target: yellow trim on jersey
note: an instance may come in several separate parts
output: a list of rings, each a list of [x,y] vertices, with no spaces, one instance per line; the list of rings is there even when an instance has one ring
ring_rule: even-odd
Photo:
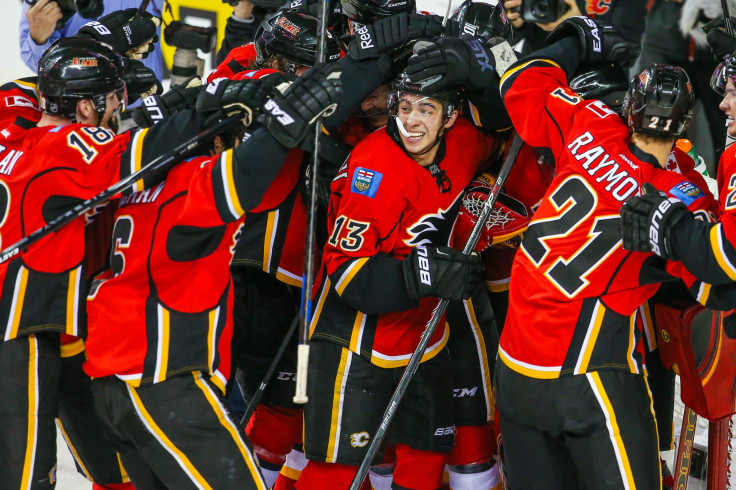
[[[479,112],[477,108],[472,102],[468,101],[468,104],[470,108],[471,112],[471,117],[473,122],[476,127],[482,127],[482,125]]]
[[[155,375],[154,383],[164,381],[166,378],[166,374],[168,365],[170,334],[170,315],[168,310],[159,304],[159,329],[158,344],[157,367]]]
[[[354,352],[359,353],[360,345],[360,340],[362,340],[362,334],[364,329],[366,316],[363,312],[358,311],[352,328],[351,338],[350,340],[349,349]]]
[[[481,373],[483,378],[487,409],[487,420],[493,420],[495,403],[493,397],[492,382],[489,371],[491,367],[488,359],[485,341],[480,325],[479,325],[472,301],[472,299],[468,299],[465,303],[470,321],[472,326],[472,331],[475,337],[477,348],[481,363]]]
[[[722,224],[718,224],[710,229],[710,240],[713,253],[720,267],[730,279],[736,281],[736,269],[727,256],[724,249],[723,243]]]
[[[315,329],[320,316],[326,298],[331,287],[331,283],[328,277],[325,282],[324,288],[318,300],[317,306],[314,314],[310,323],[309,330],[310,339]]]
[[[614,450],[618,461],[622,479],[626,489],[634,490],[636,487],[633,475],[624,443],[622,437],[615,413],[598,372],[586,373],[590,382],[594,392],[606,417],[610,437],[614,443]]]
[[[702,386],[705,387],[715,372],[718,364],[722,347],[723,337],[724,333],[721,328],[721,324],[717,327],[722,330],[719,335],[718,342],[716,349],[716,356],[707,373],[702,382]],[[718,323],[722,323],[723,315]]]
[[[528,226],[523,228],[507,234],[499,236],[494,236],[492,240],[492,245],[498,244],[499,243],[504,242],[514,237],[523,233],[527,230]]]
[[[648,380],[648,372],[646,368],[643,368],[643,373],[645,384],[647,391],[649,399],[649,407],[651,415],[655,425],[655,433],[657,436],[658,447],[661,448],[659,438],[658,423],[653,404],[653,397],[650,388]],[[661,465],[660,468],[660,482],[662,478],[661,469]],[[669,444],[672,445],[672,443]]]
[[[161,429],[154,420],[144,405],[137,392],[128,385],[128,390],[135,409],[141,421],[148,430],[170,455],[175,458],[184,472],[194,481],[204,488],[212,488],[197,470],[185,454],[181,452]]]
[[[536,366],[526,363],[514,359],[499,346],[499,350],[498,353],[499,357],[505,365],[514,371],[525,376],[537,379],[555,379],[559,378],[561,366],[549,367]]]
[[[558,64],[552,60],[541,58],[533,59],[528,61],[505,72],[500,81],[499,86],[503,85],[506,79],[515,73],[523,69],[532,63],[539,61],[547,62],[556,67],[560,68]]]
[[[603,318],[607,309],[598,300],[591,318],[582,347],[581,357],[579,359],[574,371],[574,374],[581,374],[587,372],[592,354],[597,342],[601,327]]]
[[[635,322],[636,316],[636,311],[630,315],[629,328],[629,342],[627,352],[627,361],[629,366],[630,372],[634,373],[638,373],[638,368],[633,357],[636,347],[635,336],[636,326]]]
[[[140,171],[143,159],[142,158],[143,142],[150,128],[145,128],[135,134],[135,145],[132,154],[132,163],[131,168],[132,172]],[[141,192],[146,188],[142,178],[135,182],[134,189],[137,192]]]
[[[657,348],[658,339],[657,339],[651,312],[648,301],[642,304],[640,308],[642,315],[642,319],[643,329],[645,333],[645,337],[647,340],[647,347],[650,352]]]
[[[29,347],[28,378],[27,394],[28,398],[27,429],[27,436],[21,485],[20,488],[24,490],[31,488],[37,440],[37,435],[36,416],[38,409],[38,400],[36,395],[38,379],[38,367],[37,363],[38,351],[37,340],[35,335],[28,335]]]
[[[122,481],[122,483],[128,483],[130,480],[129,475],[128,477],[127,471],[124,467],[120,457],[120,453],[116,452],[116,457],[117,459],[120,472]]]
[[[707,283],[701,283],[697,296],[697,300],[701,305],[706,306],[711,290],[712,285]]]
[[[233,213],[237,217],[243,216],[245,212],[239,200],[234,182],[233,159],[233,152],[230,150],[223,153],[222,157],[224,161],[223,162],[225,172],[226,184],[225,188],[227,191],[227,199]]]
[[[210,381],[220,390],[222,395],[224,396],[226,392],[226,383],[219,377],[215,375],[213,375],[209,377]]]
[[[406,354],[398,356],[385,356],[372,349],[372,353],[370,362],[374,365],[385,368],[405,367],[409,362],[411,354]],[[437,355],[445,346],[449,338],[449,326],[445,321],[445,331],[442,338],[433,345],[428,346],[420,361],[420,363],[428,361]]]
[[[63,358],[67,358],[72,357],[79,354],[84,351],[84,344],[83,340],[79,338],[69,343],[62,343],[60,347],[60,356]]]
[[[203,381],[200,372],[194,372],[193,375],[195,384],[199,387],[208,403],[209,403],[221,424],[231,436],[235,444],[238,448],[259,490],[267,490],[258,470],[252,455],[245,445],[242,438],[239,436],[239,432],[214,393]]]
[[[275,237],[274,236],[278,219],[279,210],[275,210],[267,213],[267,223],[263,247],[263,257],[262,270],[268,274],[270,271],[270,264],[273,246]]]
[[[297,279],[278,270],[277,269],[275,276],[278,280],[286,284],[297,287],[303,287],[303,282],[301,278]]]
[[[28,271],[25,267],[21,266],[17,277],[13,300],[13,306],[11,310],[9,336],[6,336],[5,340],[13,339],[17,337],[26,291],[28,276]]]
[[[301,472],[303,472],[287,466],[285,465],[281,467],[280,473],[281,475],[292,480],[298,480],[300,475],[301,475]]]
[[[219,307],[212,310],[208,313],[208,326],[207,345],[208,353],[207,351],[208,367],[210,372],[214,373],[214,357],[217,350],[216,344],[217,340],[215,335],[217,322],[219,315]]]
[[[352,280],[359,271],[365,264],[369,259],[369,257],[363,257],[353,261],[348,267],[339,279],[335,286],[336,292],[341,296],[347,286]]]
[[[348,374],[345,369],[349,364],[351,353],[348,349],[341,348],[341,356],[335,380],[333,391],[333,398],[327,452],[325,461],[329,463],[337,461],[337,452],[339,448],[340,427],[344,388]]]
[[[94,483],[94,479],[87,469],[84,463],[80,457],[76,448],[73,444],[66,431],[60,418],[57,418],[56,421],[58,427],[62,435],[76,462],[82,470],[84,474],[87,479]]]
[[[79,284],[81,266],[69,271],[68,282],[66,314],[66,328],[65,333],[71,335],[75,335],[79,333],[77,329],[78,310],[77,306],[78,302]]]

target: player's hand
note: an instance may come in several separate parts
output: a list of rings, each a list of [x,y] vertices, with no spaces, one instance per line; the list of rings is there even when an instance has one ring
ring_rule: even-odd
[[[703,26],[703,30],[706,34],[708,43],[716,59],[720,60],[726,55],[732,54],[736,49],[736,37],[729,35],[725,30],[724,18],[722,15],[712,20]],[[731,17],[731,24],[736,27],[736,17]]]
[[[277,89],[272,97],[262,106],[262,110],[265,115],[265,124],[270,133],[283,145],[290,148],[297,146],[306,136],[312,124],[321,116],[328,116],[334,112],[340,99],[342,92],[339,67],[333,63],[328,63],[312,67],[288,86],[283,93]]]
[[[126,104],[131,104],[138,100],[151,95],[163,93],[163,89],[153,70],[147,67],[140,61],[126,58],[122,58],[124,69],[123,79],[126,84],[128,100]]]
[[[550,23],[538,23],[537,25],[542,29],[548,32],[552,31],[561,23],[566,19],[573,16],[579,16],[583,15],[580,10],[577,4],[576,0],[563,0],[568,6],[568,10],[564,13],[557,19]]]
[[[448,86],[461,84],[468,90],[472,92],[480,92],[490,85],[497,84],[499,79],[494,67],[495,59],[490,49],[482,38],[449,38],[443,37],[419,50],[409,58],[406,72],[412,82],[421,85],[424,93],[430,95]]]
[[[139,59],[146,58],[155,48],[153,44],[159,40],[156,30],[160,23],[160,18],[151,16],[147,11],[140,17],[136,16],[137,9],[133,8],[113,12],[97,20],[89,22],[80,28],[76,36],[85,37],[91,37],[101,42],[107,43],[118,53],[133,59]]]
[[[249,0],[240,0],[237,5],[233,6],[233,17],[243,20],[248,20],[253,19],[253,12],[254,4]]]
[[[246,79],[239,80],[217,79],[200,91],[196,103],[196,110],[201,113],[212,114],[205,124],[206,126],[225,116],[229,116],[238,113],[243,113],[243,125],[248,126],[252,123],[254,111],[265,101],[269,93],[264,88],[262,79]]]
[[[429,247],[419,246],[412,249],[411,255],[404,258],[403,263],[404,279],[409,296],[417,300],[426,297],[434,297],[452,300],[468,299],[477,286],[482,282],[483,266],[478,255],[474,253],[469,254],[447,247]]]
[[[417,39],[426,37],[431,38],[441,35],[444,30],[438,17],[404,12],[378,20],[373,25],[361,26],[355,31],[355,37],[348,47],[348,52],[354,59],[362,59],[375,58],[382,54],[386,54],[392,57],[408,49],[411,43]]]
[[[689,214],[687,207],[679,200],[668,196],[663,192],[656,189],[650,183],[645,183],[642,187],[643,192],[642,196],[636,196],[629,199],[625,202],[620,211],[623,242],[623,249],[640,252],[651,252],[666,259],[677,260],[676,255],[671,245],[670,232],[679,219]]]
[[[624,39],[613,27],[582,16],[568,17],[556,27],[546,40],[548,45],[566,37],[577,37],[581,48],[581,61],[593,63],[603,61],[608,61],[625,65],[633,62],[638,56],[640,52],[640,44]]]
[[[197,76],[193,76],[188,79],[182,84],[172,86],[169,91],[161,95],[152,95],[142,98],[142,104],[133,110],[131,115],[133,119],[139,127],[149,127],[162,120],[181,110],[188,109],[194,109],[198,95],[202,87],[201,79]]]
[[[41,45],[45,43],[57,28],[57,23],[63,16],[61,9],[56,1],[52,0],[40,0],[36,3],[29,6],[25,14],[29,25],[29,33],[32,39],[36,44]]]

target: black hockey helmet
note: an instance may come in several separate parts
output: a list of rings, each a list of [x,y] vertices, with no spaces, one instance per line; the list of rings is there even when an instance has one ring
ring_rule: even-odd
[[[411,13],[416,12],[416,0],[341,0],[343,14],[349,19],[355,22],[366,25],[372,24],[378,20],[396,14],[404,12]]]
[[[456,21],[460,26],[460,33],[481,37],[487,40],[497,37],[501,37],[505,40],[510,40],[512,36],[512,27],[510,22],[506,16],[502,3],[491,4],[481,1],[465,0],[455,12],[450,19]]]
[[[652,64],[631,79],[622,109],[623,116],[632,131],[655,135],[677,137],[683,134],[692,116],[694,103],[694,94],[691,83],[687,74],[682,68],[664,64]]]
[[[65,37],[58,40],[48,48],[39,61],[37,88],[40,94],[40,105],[43,112],[75,120],[77,104],[80,100],[91,99],[101,121],[106,109],[106,98],[109,93],[115,92],[122,105],[125,101],[124,65],[121,58],[109,45],[86,38]]]
[[[421,85],[411,82],[405,72],[400,72],[391,83],[388,101],[388,111],[391,116],[395,116],[398,111],[398,107],[403,94],[408,93],[418,95],[423,95],[427,97],[439,100],[443,103],[444,109],[443,117],[446,119],[450,118],[453,112],[460,109],[463,101],[462,90],[458,87],[447,87],[429,96],[427,96],[421,92]]]
[[[629,87],[629,79],[624,69],[618,64],[607,62],[581,65],[569,84],[569,87],[585,100],[597,99],[602,101],[609,107],[615,111],[620,112],[626,93]]]
[[[275,56],[282,59],[286,64],[285,72],[293,72],[296,65],[315,66],[317,54],[319,21],[316,17],[294,10],[284,10],[277,12],[262,22],[257,30],[254,43],[257,55],[256,61],[257,65],[263,65],[269,56]],[[340,47],[335,37],[328,30],[325,46],[325,62],[335,61],[340,58]]]
[[[726,55],[713,72],[710,84],[712,89],[722,97],[725,96],[726,86],[729,79],[736,85],[736,58],[732,55]]]

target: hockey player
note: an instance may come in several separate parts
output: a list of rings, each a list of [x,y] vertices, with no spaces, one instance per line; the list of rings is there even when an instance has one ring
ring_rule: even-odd
[[[639,305],[656,291],[657,283],[672,279],[655,256],[625,252],[621,247],[617,212],[623,201],[637,192],[646,181],[673,192],[688,190],[691,210],[708,208],[708,199],[696,186],[675,173],[662,170],[673,145],[689,121],[693,95],[684,71],[668,66],[651,66],[633,79],[624,108],[629,126],[600,101],[583,102],[565,83],[579,62],[625,61],[636,49],[610,29],[580,17],[564,21],[551,36],[552,45],[510,68],[501,82],[501,92],[515,127],[527,144],[547,150],[558,171],[523,239],[512,270],[509,311],[501,338],[495,380],[509,484],[515,488],[661,488],[656,427],[646,382],[640,332],[634,325],[635,313]],[[644,102],[649,110],[661,110],[660,118],[652,122],[649,136],[641,118]],[[673,267],[668,272],[691,279],[684,269]],[[536,472],[528,472],[528,461],[534,460]]]
[[[170,489],[196,485],[223,489],[237,484],[252,488],[266,488],[235,424],[229,419],[220,399],[229,376],[230,358],[232,291],[229,267],[245,211],[272,207],[284,198],[283,185],[273,193],[268,187],[280,171],[289,149],[306,136],[310,123],[338,101],[340,75],[324,64],[294,83],[284,95],[276,95],[264,106],[266,128],[257,130],[241,145],[219,157],[194,159],[174,168],[157,187],[121,199],[113,234],[114,247],[111,253],[112,274],[94,285],[88,298],[89,330],[87,372],[93,377],[96,405],[108,436],[119,450],[134,483],[147,487],[158,481]],[[260,96],[247,86],[261,81],[257,80],[235,82],[221,81],[216,85],[228,84],[224,91],[206,90],[201,94],[206,97],[212,92],[222,97],[221,105],[254,105]],[[122,307],[126,312],[125,317],[110,314]],[[290,173],[297,175],[297,166]]]
[[[322,269],[315,288],[308,394],[311,402],[305,407],[305,452],[309,462],[296,488],[344,488],[353,477],[394,386],[437,302],[433,298],[466,299],[479,279],[479,260],[447,247],[450,229],[459,205],[460,192],[480,167],[499,151],[498,141],[475,130],[467,121],[458,118],[459,93],[449,90],[432,98],[419,95],[417,86],[409,84],[404,76],[395,81],[389,105],[392,115],[387,128],[376,131],[358,144],[333,183],[328,222],[330,238],[325,246]],[[397,464],[393,477],[395,485],[407,488],[437,488],[441,485],[446,455],[454,441],[448,359],[445,347],[448,331],[439,327],[407,395],[407,400],[399,407],[387,439],[396,445]]]
[[[107,46],[90,39],[64,38],[45,54],[39,69],[38,90],[43,111],[37,126],[24,130],[22,150],[5,162],[2,176],[4,200],[2,232],[5,244],[13,243],[81,200],[91,197],[136,169],[157,154],[148,145],[148,137],[163,136],[169,143],[194,136],[199,129],[192,118],[178,120],[146,133],[137,132],[116,137],[106,126],[124,99],[123,70],[118,55]],[[5,331],[0,347],[6,372],[24,370],[21,376],[5,377],[0,387],[6,419],[13,422],[2,433],[3,443],[16,448],[5,457],[0,480],[13,487],[47,485],[54,479],[56,436],[54,420],[57,410],[57,386],[60,373],[59,332],[83,338],[85,331],[85,312],[81,300],[86,290],[86,272],[84,264],[84,220],[79,219],[0,266],[4,285],[0,313],[4,317]],[[24,441],[22,450],[18,448],[18,441]]]

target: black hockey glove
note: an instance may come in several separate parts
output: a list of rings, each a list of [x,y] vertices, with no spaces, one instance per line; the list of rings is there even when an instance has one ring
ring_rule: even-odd
[[[708,43],[716,59],[720,60],[726,55],[732,54],[736,49],[736,37],[728,35],[724,28],[724,18],[722,15],[705,24],[702,29],[706,34]],[[736,17],[730,17],[732,25],[736,26]]]
[[[430,247],[419,246],[412,249],[412,253],[403,259],[404,280],[409,296],[417,300],[429,296],[453,300],[468,299],[483,279],[482,274],[484,269],[478,254],[465,254],[460,251],[447,247]]]
[[[409,58],[406,72],[412,82],[420,84],[424,93],[430,95],[448,86],[462,84],[469,92],[480,92],[490,85],[498,84],[499,79],[493,65],[494,57],[490,49],[486,44],[483,39],[467,37],[459,38],[447,38],[443,37],[419,50]]]
[[[307,134],[311,125],[321,116],[328,116],[334,112],[342,92],[339,67],[333,63],[317,65],[311,68],[300,77],[295,80],[282,94],[277,90],[271,99],[267,100],[262,107],[265,118],[265,125],[269,132],[283,145],[290,148],[297,146]]]
[[[153,71],[138,60],[123,58],[124,73],[123,78],[126,84],[127,94],[128,98],[127,103],[131,104],[138,100],[151,95],[163,93],[163,88]]]
[[[154,49],[154,43],[158,41],[156,31],[161,19],[152,16],[146,12],[140,17],[136,16],[137,9],[131,8],[113,12],[95,21],[89,22],[80,28],[76,36],[81,37],[90,37],[109,45],[120,54],[135,59],[146,58]]]
[[[431,38],[442,35],[443,29],[441,21],[435,16],[404,12],[380,19],[371,25],[358,25],[355,31],[355,36],[348,46],[348,52],[354,59],[361,59],[376,58],[382,54],[386,54],[392,57],[408,50],[411,43],[417,39],[427,37]]]
[[[574,16],[566,19],[557,26],[546,38],[546,43],[551,44],[567,36],[578,37],[582,53],[580,62],[590,62],[609,61],[625,65],[633,63],[640,53],[640,44],[630,41],[620,35],[613,26],[603,24],[583,16]]]
[[[665,193],[656,189],[650,183],[646,183],[641,187],[645,193],[641,196],[632,197],[625,202],[620,211],[623,242],[623,249],[640,252],[650,252],[667,259],[676,260],[676,255],[671,247],[670,231],[678,220],[689,213],[687,206],[677,199],[668,197]]]
[[[199,94],[196,103],[197,112],[210,115],[204,125],[207,126],[226,116],[242,112],[244,125],[249,126],[253,120],[253,112],[259,108],[265,101],[270,92],[261,79],[244,79],[238,80],[218,79],[207,85]]]
[[[143,98],[141,105],[131,111],[131,116],[139,127],[149,127],[179,111],[187,109],[194,109],[197,98],[199,93],[203,88],[201,80],[198,76],[193,76],[182,84],[173,86],[167,92],[162,95],[153,95]]]

